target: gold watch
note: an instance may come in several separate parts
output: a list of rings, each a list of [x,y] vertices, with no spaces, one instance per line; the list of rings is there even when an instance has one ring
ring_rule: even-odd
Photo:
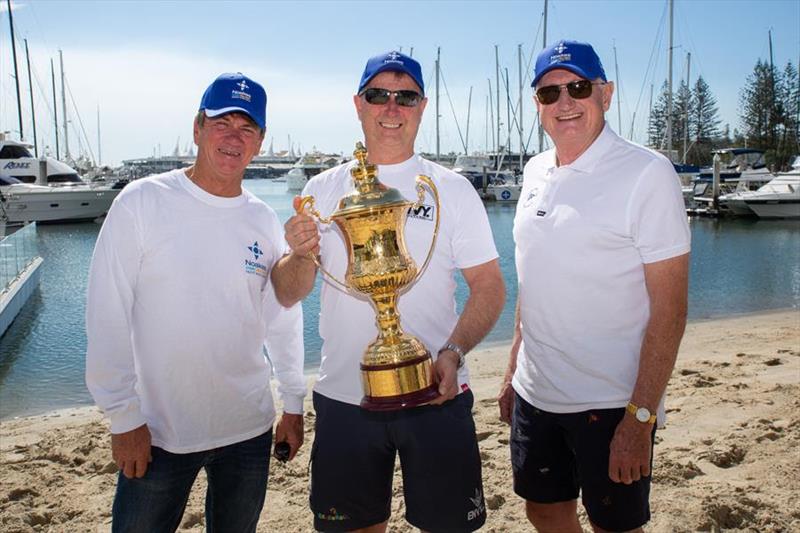
[[[626,408],[627,411],[634,416],[636,420],[642,423],[650,424],[654,424],[657,418],[656,415],[651,413],[650,410],[645,407],[641,407],[637,406],[631,402],[629,402]]]

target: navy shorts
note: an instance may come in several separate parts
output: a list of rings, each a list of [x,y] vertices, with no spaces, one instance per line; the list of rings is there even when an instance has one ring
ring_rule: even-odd
[[[473,396],[469,390],[440,406],[422,406],[393,412],[373,412],[314,393],[313,400],[316,413],[315,436],[312,452],[310,507],[314,515],[314,526],[319,531],[347,531],[365,527],[386,521],[390,515],[393,475],[397,453],[400,457],[407,522],[429,532],[466,532],[475,530],[484,525],[486,514],[481,477],[481,463],[472,414]]]
[[[575,500],[581,492],[583,504],[592,523],[608,531],[625,531],[638,528],[650,520],[649,497],[651,477],[644,477],[629,485],[613,482],[608,475],[610,444],[617,426],[626,412],[624,408],[602,409],[566,414],[549,413],[536,408],[516,394],[512,423],[510,446],[515,492],[527,500],[538,503],[554,503]],[[651,470],[652,466],[652,444],[655,434],[654,427],[651,442]]]

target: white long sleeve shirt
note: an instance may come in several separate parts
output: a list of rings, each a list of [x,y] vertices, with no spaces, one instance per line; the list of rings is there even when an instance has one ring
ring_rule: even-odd
[[[232,199],[213,196],[193,184],[181,169],[131,183],[117,197],[98,236],[89,276],[86,319],[87,333],[86,383],[95,401],[110,420],[112,433],[123,433],[147,423],[154,445],[175,453],[189,453],[240,442],[269,430],[276,416],[270,386],[271,369],[263,349],[265,344],[274,368],[286,413],[301,413],[306,386],[303,371],[302,313],[299,304],[287,310],[278,304],[269,280],[270,270],[286,249],[282,228],[273,210],[247,191]]]

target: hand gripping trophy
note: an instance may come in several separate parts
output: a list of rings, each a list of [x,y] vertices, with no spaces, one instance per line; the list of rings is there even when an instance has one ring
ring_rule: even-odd
[[[398,296],[417,280],[431,259],[438,233],[440,208],[438,190],[429,177],[421,175],[416,179],[418,199],[416,203],[406,200],[398,190],[386,186],[377,179],[377,167],[366,162],[367,152],[362,143],[358,141],[354,155],[359,164],[351,169],[355,189],[340,199],[337,210],[327,218],[315,210],[313,196],[303,197],[297,211],[301,213],[308,208],[308,213],[323,224],[336,223],[343,235],[348,249],[348,261],[344,283],[329,273],[314,259],[321,271],[329,278],[344,288],[368,296],[375,310],[378,336],[366,349],[360,366],[364,393],[361,406],[369,410],[395,410],[424,404],[436,398],[438,393],[434,378],[431,354],[420,340],[403,332],[397,307]],[[436,218],[432,242],[424,263],[419,270],[407,250],[404,237],[405,219],[410,208],[421,206],[425,196],[424,184],[433,192],[436,209]]]

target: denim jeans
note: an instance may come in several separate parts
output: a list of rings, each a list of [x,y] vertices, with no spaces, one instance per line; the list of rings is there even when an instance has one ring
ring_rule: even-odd
[[[272,434],[270,430],[257,437],[223,447],[194,453],[174,454],[157,447],[152,447],[152,461],[143,477],[128,479],[120,471],[113,507],[112,533],[143,533],[174,532],[180,524],[192,486],[201,468],[205,469],[208,481],[205,510],[206,529],[208,533],[237,533],[254,532],[264,503],[268,477]]]

